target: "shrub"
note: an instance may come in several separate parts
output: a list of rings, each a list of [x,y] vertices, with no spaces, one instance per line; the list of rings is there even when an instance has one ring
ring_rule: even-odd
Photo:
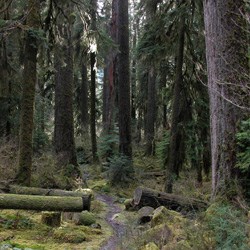
[[[117,146],[119,142],[118,132],[117,130],[113,130],[115,131],[111,131],[109,134],[105,134],[100,137],[100,141],[98,145],[98,155],[100,158],[104,158],[113,157],[111,156],[118,153],[118,146]]]
[[[126,184],[129,180],[133,172],[132,162],[131,161],[127,156],[121,155],[115,155],[114,157],[110,158],[109,159],[108,178],[112,186],[119,184],[120,185]]]
[[[229,204],[214,204],[207,210],[206,217],[209,230],[212,232],[216,243],[216,249],[249,249],[247,244],[248,238],[247,240],[246,224],[243,213]]]
[[[236,134],[237,144],[238,145],[237,162],[236,167],[238,168],[239,172],[239,176],[240,182],[244,192],[245,197],[250,198],[250,180],[249,182],[250,176],[250,119],[249,119],[245,121],[242,121],[239,132]]]
[[[161,160],[162,164],[163,167],[165,161],[168,154],[168,150],[170,141],[170,131],[166,131],[164,135],[163,136],[162,140],[158,143],[157,142],[156,149],[156,154],[157,158]]]

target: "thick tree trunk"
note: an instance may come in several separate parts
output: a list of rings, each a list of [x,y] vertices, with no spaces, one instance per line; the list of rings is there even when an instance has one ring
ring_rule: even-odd
[[[9,98],[10,94],[9,92],[10,72],[10,68],[8,65],[8,59],[7,52],[8,54],[7,48],[8,38],[6,35],[5,37],[1,35],[0,46],[0,115],[1,113],[0,120],[0,137],[9,135],[7,129],[9,117]],[[7,6],[7,3],[4,1],[0,3],[0,8],[6,11],[4,11],[0,13],[0,18],[4,20],[10,20],[9,13]]]
[[[146,155],[154,155],[155,147],[154,137],[155,135],[155,131],[156,109],[156,76],[155,61],[153,56],[152,58],[148,58],[148,60],[154,60],[151,62],[149,62],[147,78],[147,95],[146,108],[145,127],[146,149],[145,151]],[[156,1],[148,1],[146,4],[146,13],[147,23],[149,24],[154,21],[154,17],[157,9],[158,0],[154,0]]]
[[[249,99],[249,93],[247,93],[247,79],[245,78],[248,74],[247,43],[244,24],[244,19],[243,15],[244,11],[245,1],[241,0],[236,1],[234,0],[206,0],[204,3],[204,13],[206,37],[206,50],[208,77],[208,83],[210,103],[211,148],[212,160],[212,180],[213,196],[215,196],[220,192],[226,192],[229,184],[232,184],[233,171],[235,166],[236,158],[236,144],[235,137],[237,121],[240,113],[235,106],[242,106],[244,101]]]
[[[63,40],[63,44],[57,44],[55,50],[54,61],[56,73],[55,74],[55,120],[54,139],[55,151],[57,155],[58,166],[65,168],[69,164],[75,165],[72,175],[79,175],[79,171],[77,165],[77,161],[75,149],[74,132],[73,109],[73,47],[71,33],[71,25],[68,20],[64,19],[61,15],[57,16],[63,19],[58,24],[58,34]],[[71,14],[70,9],[72,8],[67,4],[63,6],[67,12]],[[60,23],[64,20],[65,22],[64,24]]]
[[[139,208],[146,206],[150,206],[154,208],[156,208],[160,206],[164,206],[168,208],[169,209],[185,212],[196,210],[205,210],[208,206],[209,205],[205,202],[200,200],[180,196],[166,193],[151,189],[147,188],[139,187],[135,190],[133,199],[132,204],[134,207]]]
[[[27,19],[27,25],[29,28],[27,32],[25,48],[23,79],[22,105],[21,110],[20,130],[19,145],[18,174],[17,172],[16,180],[18,183],[29,186],[31,178],[32,157],[33,151],[32,145],[33,127],[34,105],[36,79],[37,75],[36,71],[37,71],[36,65],[37,61],[37,39],[34,35],[34,31],[38,31],[40,24],[39,12],[40,10],[40,1],[36,0],[29,0],[28,7],[30,12]]]
[[[90,197],[70,197],[48,196],[42,196],[7,194],[0,194],[0,209],[22,209],[26,210],[49,211],[53,211],[76,212],[80,212],[84,210],[90,210]]]
[[[120,53],[118,55],[118,96],[119,118],[119,149],[120,153],[132,158],[131,132],[131,123],[130,100],[130,85],[129,80],[130,82],[129,55],[129,31],[128,8],[128,0],[118,0],[118,41]]]
[[[181,127],[180,129],[181,124],[180,124],[183,119],[181,116],[181,112],[183,107],[183,82],[183,77],[182,72],[184,51],[185,31],[185,17],[184,15],[180,17],[179,28],[179,35],[177,51],[176,74],[176,78],[174,83],[172,111],[172,116],[170,136],[170,141],[168,158],[165,164],[167,169],[167,173],[165,187],[165,192],[172,193],[174,179],[178,178],[181,159],[183,157],[182,152],[183,141],[181,141],[182,135]]]

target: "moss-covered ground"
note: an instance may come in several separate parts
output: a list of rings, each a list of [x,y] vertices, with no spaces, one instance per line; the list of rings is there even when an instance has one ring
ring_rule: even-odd
[[[150,222],[142,225],[138,224],[138,213],[134,211],[125,211],[124,201],[134,196],[133,192],[137,186],[144,186],[163,191],[165,176],[144,175],[149,172],[162,171],[160,164],[155,157],[146,157],[138,153],[134,158],[134,163],[135,178],[127,185],[112,187],[109,183],[106,173],[102,171],[101,164],[93,165],[81,165],[83,173],[88,175],[87,181],[88,188],[93,189],[94,195],[91,204],[91,214],[94,224],[82,225],[76,225],[73,220],[69,220],[67,215],[62,215],[62,222],[60,227],[55,228],[41,224],[41,212],[12,210],[0,210],[0,244],[7,243],[20,249],[28,248],[42,250],[56,250],[60,249],[71,250],[100,250],[104,245],[117,244],[113,249],[118,250],[124,249],[128,250],[153,249],[198,249],[250,249],[249,237],[250,233],[248,206],[243,209],[238,204],[234,205],[219,200],[206,211],[193,214],[187,218],[176,212],[170,212],[159,216],[154,223]],[[196,178],[196,173],[191,171],[182,171],[180,178],[175,182],[174,193],[185,196],[210,201],[211,183],[209,179],[205,180],[202,185],[197,185]],[[54,177],[53,160],[48,156],[42,156],[35,161],[36,168],[33,173],[33,186],[39,186],[42,182],[45,186],[49,183],[56,185],[60,184],[60,178]],[[15,157],[3,163],[0,156],[0,171],[4,171],[7,165],[14,164]],[[10,179],[15,170],[8,169],[4,179]],[[82,184],[80,180],[75,180],[75,187],[79,188]],[[120,230],[123,232],[115,232]]]

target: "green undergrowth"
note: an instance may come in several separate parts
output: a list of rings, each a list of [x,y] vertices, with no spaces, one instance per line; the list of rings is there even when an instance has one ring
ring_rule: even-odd
[[[215,203],[209,207],[206,213],[204,222],[206,223],[208,230],[210,230],[212,236],[214,240],[216,249],[238,249],[245,250],[250,249],[248,234],[250,231],[250,224],[248,223],[246,214],[240,209],[228,203],[221,202],[219,203]]]
[[[95,222],[101,225],[101,229],[88,226],[80,225],[76,225],[71,221],[63,220],[60,227],[56,227],[54,228],[41,223],[41,213],[39,212],[12,210],[0,210],[0,244],[8,244],[21,249],[28,248],[40,250],[55,250],[62,249],[69,250],[73,249],[80,250],[85,249],[98,250],[105,239],[107,239],[111,234],[111,229],[108,228],[105,219],[105,215],[106,211],[104,205],[94,200],[91,216],[97,218],[92,220],[91,224]]]

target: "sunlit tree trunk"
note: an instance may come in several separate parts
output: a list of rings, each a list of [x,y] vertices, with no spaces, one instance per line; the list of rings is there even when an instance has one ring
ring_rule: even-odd
[[[29,186],[31,179],[32,156],[33,152],[32,145],[33,125],[34,109],[35,87],[36,82],[37,78],[37,69],[36,65],[37,61],[37,39],[35,35],[39,28],[40,24],[40,19],[39,15],[40,7],[40,1],[36,0],[29,0],[28,4],[28,8],[30,12],[27,18],[27,25],[28,29],[26,34],[25,51],[24,63],[23,80],[22,100],[21,113],[20,127],[19,148],[18,170],[16,178],[17,182],[23,185]]]
[[[212,180],[213,196],[215,196],[220,192],[226,192],[228,189],[228,185],[233,183],[233,174],[236,161],[236,142],[235,140],[236,126],[239,115],[242,111],[238,110],[236,106],[242,106],[244,97],[249,100],[249,94],[246,93],[247,89],[247,81],[245,78],[248,74],[247,46],[243,15],[244,11],[245,1],[241,0],[204,0],[204,13],[206,37],[206,49],[208,80],[208,86],[210,102],[211,149],[212,159]]]

